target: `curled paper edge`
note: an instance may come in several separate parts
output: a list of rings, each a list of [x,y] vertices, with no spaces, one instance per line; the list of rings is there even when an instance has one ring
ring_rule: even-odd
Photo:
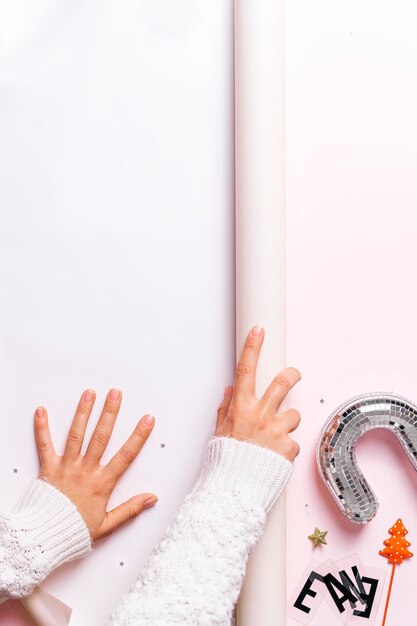
[[[40,587],[36,587],[34,591],[28,596],[20,600],[21,602],[38,626],[68,626],[71,618],[72,609],[61,601]]]
[[[235,86],[235,231],[236,291],[236,361],[249,329],[257,323],[265,328],[266,337],[257,371],[257,390],[262,394],[277,372],[287,366],[286,336],[287,276],[285,166],[285,0],[234,0]],[[263,535],[248,557],[246,572],[238,600],[236,617],[238,626],[286,626],[286,500],[284,491],[268,515]],[[289,407],[287,402],[283,410]]]

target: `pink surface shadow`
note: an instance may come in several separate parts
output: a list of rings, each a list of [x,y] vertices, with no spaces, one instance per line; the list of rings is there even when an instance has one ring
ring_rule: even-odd
[[[19,601],[15,600],[10,600],[0,605],[0,624],[4,624],[8,626],[36,626],[36,624]]]

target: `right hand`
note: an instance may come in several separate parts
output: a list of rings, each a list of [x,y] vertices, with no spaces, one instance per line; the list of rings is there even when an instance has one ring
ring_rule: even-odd
[[[273,450],[293,462],[300,449],[298,443],[288,435],[298,427],[300,421],[300,414],[294,407],[278,414],[279,407],[289,391],[301,378],[301,373],[293,367],[288,367],[277,374],[260,400],[256,396],[256,368],[265,333],[263,327],[255,326],[251,330],[247,337],[238,362],[235,373],[234,387],[228,385],[225,390],[225,395],[217,413],[215,436],[226,436],[253,443]],[[255,333],[259,328],[259,334]]]
[[[64,455],[56,455],[49,428],[47,409],[41,405],[36,411],[34,418],[35,437],[40,461],[39,478],[45,480],[69,498],[76,505],[90,532],[91,539],[95,542],[110,534],[124,524],[140,514],[144,509],[154,505],[158,498],[152,493],[138,494],[107,512],[107,504],[118,481],[141,451],[152,431],[155,422],[154,418],[148,423],[145,416],[139,421],[128,439],[106,465],[102,465],[100,461],[109,442],[122,401],[122,391],[114,387],[108,393],[101,413],[84,455],[82,453],[82,448],[88,423],[96,397],[95,390],[87,389],[80,398],[67,438]]]

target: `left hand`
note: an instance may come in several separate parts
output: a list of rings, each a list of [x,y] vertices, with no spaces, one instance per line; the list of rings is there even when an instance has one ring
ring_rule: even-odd
[[[90,531],[92,541],[98,541],[141,513],[144,509],[156,503],[157,497],[151,493],[144,493],[134,496],[112,510],[107,511],[107,504],[117,482],[141,450],[152,431],[155,421],[152,415],[150,424],[146,423],[146,414],[139,422],[129,438],[106,466],[101,466],[100,461],[109,441],[122,399],[122,392],[118,389],[111,389],[108,394],[102,411],[84,456],[81,453],[86,428],[95,400],[95,390],[88,389],[83,393],[79,402],[67,437],[65,451],[61,457],[56,454],[51,437],[48,422],[48,415],[45,407],[37,407],[34,418],[35,437],[40,461],[39,476],[66,495],[76,505]],[[151,504],[145,504],[152,496],[156,500]]]

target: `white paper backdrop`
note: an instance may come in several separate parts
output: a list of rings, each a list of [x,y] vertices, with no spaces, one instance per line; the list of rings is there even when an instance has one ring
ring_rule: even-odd
[[[76,609],[72,624],[101,624],[122,593],[127,590],[195,480],[225,384],[232,383],[234,367],[233,68],[232,7],[231,1],[165,0],[85,1],[81,2],[2,0],[0,7],[0,347],[0,386],[2,398],[0,473],[2,509],[11,506],[38,471],[32,432],[34,407],[43,403],[48,409],[56,449],[62,451],[67,430],[81,392],[91,385],[98,393],[89,431],[93,428],[108,390],[113,385],[123,389],[124,399],[112,441],[103,461],[108,460],[142,415],[150,410],[156,417],[156,426],[139,458],[120,483],[110,503],[112,507],[136,492],[153,491],[160,497],[157,506],[96,547],[88,559],[62,567],[45,582],[45,588]]]

